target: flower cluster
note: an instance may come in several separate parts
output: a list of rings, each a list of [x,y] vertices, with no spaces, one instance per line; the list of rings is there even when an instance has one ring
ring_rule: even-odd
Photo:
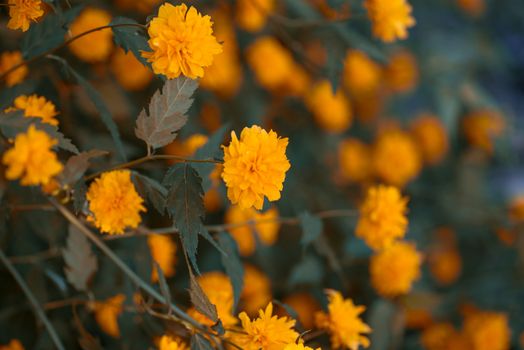
[[[43,5],[41,0],[9,0],[8,2],[10,19],[7,25],[8,28],[15,30],[19,29],[24,32],[28,30],[31,22],[36,21],[44,15]]]
[[[59,114],[57,113],[55,105],[51,102],[46,100],[46,98],[37,95],[33,95],[27,96],[23,95],[16,98],[12,107],[6,110],[6,112],[21,110],[23,111],[25,117],[33,117],[40,118],[44,124],[45,123],[52,125],[58,125],[58,121],[55,117]]]

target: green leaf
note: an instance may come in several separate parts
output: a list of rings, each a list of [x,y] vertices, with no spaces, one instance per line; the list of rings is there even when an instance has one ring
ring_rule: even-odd
[[[221,258],[222,263],[231,281],[233,287],[234,297],[234,304],[233,308],[235,308],[238,302],[241,293],[243,288],[244,278],[244,271],[242,263],[239,256],[237,244],[233,239],[228,233],[223,232],[218,235],[219,243],[221,247],[226,253],[228,255],[222,255]]]
[[[65,60],[55,56],[50,57],[61,63],[66,71],[74,77],[75,79],[84,89],[94,105],[97,111],[99,111],[101,119],[104,124],[109,131],[122,160],[126,161],[126,157],[124,148],[118,128],[112,117],[111,113],[97,90],[84,78],[71,67]]]
[[[70,224],[66,247],[66,248],[62,250],[63,257],[66,264],[64,270],[68,281],[79,291],[86,291],[89,280],[96,271],[98,267],[97,259],[91,249],[91,245],[87,238],[74,226]]]
[[[317,217],[312,215],[307,211],[299,214],[299,219],[300,223],[303,233],[301,240],[301,244],[305,247],[313,242],[321,235],[323,228],[323,224],[321,220]]]
[[[198,333],[195,333],[191,338],[191,342],[190,344],[191,350],[214,350],[213,346],[212,346],[208,340]]]
[[[163,215],[165,213],[166,197],[168,192],[166,188],[160,184],[160,183],[153,179],[133,171],[133,180],[137,189],[139,193],[143,198],[147,198],[159,213]]]
[[[36,129],[43,131],[58,141],[58,146],[61,148],[70,152],[78,154],[79,152],[76,146],[72,144],[71,140],[66,138],[62,133],[58,131],[58,127],[50,124],[43,123],[40,118],[25,117],[22,111],[16,111],[5,114],[0,113],[0,131],[8,138],[15,138],[20,133],[26,132],[30,125],[34,125]]]
[[[192,271],[190,271],[190,288],[189,290],[191,303],[193,304],[197,311],[198,311],[207,317],[214,322],[218,322],[218,316],[216,306],[211,303],[206,295],[198,283]]]
[[[142,110],[137,119],[136,124],[135,133],[138,138],[146,142],[149,148],[157,148],[162,147],[172,142],[176,137],[177,133],[186,123],[188,118],[186,114],[193,102],[192,96],[198,85],[198,81],[184,77],[180,77],[175,79],[167,81],[162,89],[156,92],[153,96],[149,105],[149,112]]]
[[[198,271],[196,260],[196,255],[198,244],[198,235],[204,231],[203,222],[205,211],[203,199],[202,181],[195,169],[186,163],[181,164],[176,164],[169,169],[163,181],[163,185],[168,187],[168,191],[166,203],[167,211],[174,220],[174,225],[179,231],[183,247],[187,253],[194,267]]]
[[[215,159],[220,157],[221,153],[220,146],[224,139],[225,135],[227,131],[230,127],[229,123],[227,123],[216,131],[203,146],[196,151],[194,158],[200,160],[211,159]],[[210,175],[215,168],[217,164],[209,163],[196,163],[193,165],[203,180],[203,188],[204,192],[207,192],[211,186],[211,182]]]
[[[138,27],[139,23],[132,19],[124,17],[115,17],[109,25],[134,24],[138,26],[130,26],[112,27],[112,32],[113,30],[115,44],[121,47],[126,53],[130,51],[134,54],[136,58],[146,66],[150,66],[146,59],[142,56],[141,51],[149,51],[151,50],[148,44],[147,39],[143,34],[143,28]]]
[[[103,156],[108,154],[108,152],[100,150],[90,150],[92,151],[83,152],[77,155],[71,156],[66,163],[62,172],[58,177],[62,185],[71,185],[75,183],[80,180],[87,170],[90,164],[90,160],[93,158]]]

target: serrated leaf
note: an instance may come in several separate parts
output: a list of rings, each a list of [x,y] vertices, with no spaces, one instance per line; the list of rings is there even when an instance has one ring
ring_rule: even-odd
[[[227,254],[217,242],[213,238],[205,226],[203,226],[203,228],[201,232],[200,233],[201,236],[205,239],[211,244],[212,244],[215,249],[222,255],[228,256],[227,255]]]
[[[67,279],[78,291],[86,291],[89,280],[96,271],[98,267],[97,260],[91,249],[91,245],[87,238],[74,226],[70,225],[66,244],[66,248],[61,251],[66,265],[64,269]]]
[[[168,187],[168,192],[166,200],[166,208],[171,217],[175,220],[173,222],[179,232],[183,246],[189,257],[194,268],[198,271],[196,260],[196,253],[198,245],[198,235],[204,231],[203,222],[205,211],[203,199],[202,181],[195,169],[186,163],[181,164],[176,164],[169,169],[163,181],[163,185]]]
[[[196,309],[198,311],[214,322],[218,322],[218,316],[216,306],[211,303],[206,295],[198,283],[193,273],[190,271],[190,290],[189,288],[190,298],[191,302]]]
[[[81,179],[74,185],[73,190],[73,205],[75,213],[79,213],[83,209],[86,199],[87,188],[86,183],[82,180],[84,179]]]
[[[135,133],[137,137],[145,142],[151,148],[157,148],[162,147],[170,143],[176,138],[176,133],[187,123],[187,117],[186,113],[194,101],[191,97],[198,85],[198,81],[184,77],[180,77],[175,79],[167,81],[162,89],[156,92],[153,96],[149,105],[149,113],[144,108],[138,117],[136,123]]]
[[[299,214],[299,219],[303,234],[302,233],[301,243],[304,247],[315,241],[321,234],[323,229],[323,224],[321,220],[317,217],[312,215],[307,211]]]
[[[168,307],[168,311],[170,315],[172,313],[171,294],[164,274],[161,268],[157,262],[153,261],[154,266],[156,270],[160,287],[160,290],[165,300]]]
[[[76,146],[72,144],[71,140],[66,138],[62,133],[58,131],[58,127],[50,124],[43,123],[40,118],[25,117],[22,111],[16,111],[5,114],[0,113],[0,129],[6,138],[14,138],[18,134],[27,131],[30,125],[34,125],[37,129],[45,132],[50,136],[58,141],[58,146],[70,152],[78,154],[79,152]]]
[[[143,198],[147,198],[155,208],[161,215],[165,213],[166,198],[167,194],[167,189],[155,180],[146,176],[140,174],[136,172],[133,172],[133,179],[138,192]]]
[[[51,57],[62,64],[65,70],[75,78],[75,79],[84,89],[94,105],[96,109],[100,114],[100,118],[110,133],[119,154],[121,158],[125,161],[126,157],[124,148],[118,128],[112,117],[111,113],[105,103],[98,91],[84,78],[71,67],[65,60],[55,56]]]
[[[221,154],[220,150],[220,146],[224,139],[226,133],[230,127],[229,123],[227,123],[224,125],[214,133],[204,145],[195,152],[194,158],[199,160],[212,159],[218,158]],[[204,192],[208,191],[212,184],[211,182],[210,175],[215,168],[217,164],[209,163],[196,163],[193,165],[203,180],[203,188]]]
[[[142,56],[141,51],[149,51],[151,50],[148,44],[147,39],[143,34],[143,29],[138,27],[139,23],[132,19],[124,17],[115,17],[109,25],[134,24],[138,26],[128,26],[112,27],[114,41],[116,45],[120,46],[126,53],[130,51],[133,53],[136,58],[146,66],[149,67],[149,64],[146,59]]]
[[[237,244],[234,240],[228,233],[223,232],[218,235],[218,240],[221,247],[228,255],[221,255],[221,260],[226,272],[230,279],[233,287],[234,299],[234,303],[233,308],[235,308],[242,292],[244,280],[244,269],[239,256]]]
[[[214,350],[214,349],[208,340],[201,335],[197,333],[196,333],[191,337],[191,341],[190,344],[191,350]]]
[[[103,156],[108,154],[108,151],[96,150],[90,150],[92,151],[83,152],[77,155],[71,156],[66,163],[62,172],[59,177],[60,182],[64,185],[70,185],[75,183],[80,180],[87,170],[90,164],[90,160],[93,158]]]

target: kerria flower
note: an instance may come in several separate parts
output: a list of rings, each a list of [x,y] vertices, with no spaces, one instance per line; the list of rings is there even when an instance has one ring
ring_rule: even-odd
[[[274,10],[275,4],[275,0],[238,0],[236,3],[236,17],[239,27],[250,32],[256,32],[261,30],[266,24],[268,15]]]
[[[51,138],[48,134],[35,128],[32,124],[26,133],[22,133],[17,135],[14,142],[14,146],[5,153],[2,160],[3,164],[7,166],[5,177],[9,180],[20,179],[20,183],[25,186],[45,185],[51,181],[53,177],[59,174],[63,168],[62,164],[58,161],[56,153],[52,151],[52,147],[58,143],[56,139]]]
[[[140,212],[147,210],[143,205],[143,199],[139,196],[131,179],[131,174],[129,170],[116,170],[104,173],[92,182],[87,192],[86,197],[89,203],[89,209],[92,214],[88,218],[101,232],[111,234],[122,234],[125,228],[136,228],[141,221]]]
[[[175,275],[175,267],[177,258],[176,254],[177,250],[177,246],[172,238],[166,235],[159,235],[155,234],[153,235],[149,235],[147,241],[151,254],[152,259],[159,265],[165,277],[171,277]],[[151,278],[153,282],[158,282],[158,276],[156,268],[153,268]]]
[[[213,34],[212,23],[210,16],[202,16],[193,6],[188,9],[185,4],[176,6],[166,3],[159,8],[158,16],[153,18],[150,22],[148,30],[150,38],[149,45],[153,52],[143,52],[142,55],[152,63],[153,71],[157,74],[163,74],[170,80],[182,75],[192,79],[204,76],[204,68],[212,65],[214,56],[222,52],[222,48]]]
[[[421,114],[412,122],[410,130],[420,149],[425,162],[428,164],[433,165],[442,161],[449,149],[449,141],[446,129],[441,120],[436,116],[429,114]]]
[[[268,132],[256,125],[250,128],[243,128],[239,141],[234,130],[231,134],[232,139],[229,146],[221,146],[224,150],[224,162],[222,176],[227,188],[227,194],[232,203],[246,209],[252,207],[261,210],[266,196],[270,202],[280,199],[280,191],[282,191],[286,172],[290,169],[290,164],[285,154],[288,143],[288,138],[281,138],[273,131]]]
[[[352,95],[360,96],[374,93],[380,85],[382,78],[382,70],[378,63],[372,60],[368,55],[361,51],[357,50],[349,50],[344,61],[343,81],[346,88],[350,91]]]
[[[484,151],[489,154],[493,154],[496,139],[501,136],[505,128],[505,121],[503,116],[496,111],[487,109],[480,109],[470,113],[464,117],[462,124],[465,136],[468,142],[473,146]]]
[[[284,304],[289,306],[296,312],[298,320],[305,329],[313,329],[315,326],[315,316],[320,309],[321,311],[321,307],[317,300],[311,295],[305,292],[297,292],[284,298],[283,301]]]
[[[511,339],[511,331],[509,327],[507,314],[503,313],[488,311],[476,311],[467,316],[463,324],[464,333],[471,345],[471,350],[506,350],[510,349]]]
[[[259,269],[249,264],[244,264],[244,278],[243,289],[240,298],[241,310],[246,312],[249,315],[256,315],[259,309],[263,308],[265,306],[272,300],[271,283],[270,279]]]
[[[371,176],[372,172],[370,157],[371,159],[371,151],[370,147],[361,141],[355,138],[348,138],[340,142],[338,150],[338,156],[341,175],[345,179],[351,182],[359,182],[368,180]]]
[[[19,340],[15,339],[12,339],[8,344],[4,345],[0,345],[0,350],[24,350],[24,348],[22,344]]]
[[[351,350],[357,350],[361,346],[366,348],[370,345],[370,341],[365,335],[371,332],[371,328],[361,320],[360,316],[365,310],[365,306],[356,306],[351,299],[344,299],[340,292],[332,290],[327,290],[328,300],[329,300],[328,313],[321,312],[316,314],[316,321],[317,325],[320,329],[324,329],[328,331],[330,335],[331,344],[334,349],[347,348]]]
[[[303,345],[305,344],[300,344],[292,343],[285,346],[284,350],[322,350],[319,348],[313,349],[313,348]]]
[[[325,130],[334,133],[341,133],[348,129],[352,120],[352,112],[349,100],[341,89],[338,89],[334,92],[330,82],[327,80],[322,80],[313,86],[308,94],[306,95],[305,102],[307,106],[312,113],[317,124]]]
[[[22,52],[18,51],[14,51],[12,52],[3,52],[0,56],[0,75],[3,74],[15,66],[23,62]],[[7,87],[11,87],[23,81],[28,73],[28,69],[26,65],[22,65],[10,73],[5,77],[5,83]]]
[[[29,28],[31,22],[35,22],[44,15],[44,11],[41,0],[8,0],[9,14],[10,18],[7,25],[8,28],[14,30],[20,29],[25,33]]]
[[[150,69],[142,64],[133,54],[132,52],[126,52],[122,49],[118,48],[114,53],[111,60],[111,70],[117,80],[124,89],[131,91],[139,91],[147,87],[152,80],[154,75]]]
[[[176,337],[168,335],[163,335],[160,340],[159,343],[159,350],[188,350],[190,349],[188,345],[182,340]]]
[[[360,208],[360,215],[355,232],[356,236],[364,240],[368,246],[375,250],[380,250],[388,247],[396,240],[404,237],[407,227],[408,221],[406,216],[408,199],[402,196],[397,187],[380,185],[369,188],[365,199]]]
[[[120,331],[118,323],[118,319],[119,315],[123,312],[123,304],[126,298],[124,294],[119,294],[115,296],[110,298],[103,302],[95,302],[94,307],[95,319],[101,329],[107,334],[115,338],[120,337]]]
[[[368,12],[368,15],[372,23],[373,35],[385,42],[392,42],[398,39],[406,39],[408,36],[408,28],[414,26],[416,22],[411,14],[412,8],[406,0],[365,0],[364,5]]]
[[[418,83],[419,77],[419,71],[416,57],[407,50],[399,50],[392,55],[384,73],[385,83],[390,90],[397,93],[406,93],[414,89]]]
[[[109,56],[113,48],[112,31],[108,29],[96,31],[76,40],[69,44],[69,48],[73,54],[83,61],[90,63],[105,61]],[[111,17],[110,13],[104,10],[95,8],[87,8],[72,22],[70,29],[71,36],[75,36],[95,28],[108,25],[111,21]]]
[[[422,347],[426,350],[459,350],[470,349],[467,339],[450,323],[440,322],[442,323],[435,323],[423,330],[421,337],[421,341]]]
[[[281,350],[290,343],[295,343],[299,335],[293,328],[295,325],[295,320],[284,317],[273,316],[273,306],[270,302],[265,310],[259,310],[259,317],[251,321],[244,311],[239,316],[242,323],[242,328],[240,332],[227,332],[226,337],[241,348],[245,350]]]
[[[33,94],[34,95],[27,96],[23,95],[16,98],[12,107],[6,110],[6,112],[21,110],[23,111],[25,117],[36,117],[41,119],[43,123],[46,123],[52,125],[58,125],[58,121],[55,117],[59,114],[57,113],[55,105],[51,102],[46,100],[46,98]]]

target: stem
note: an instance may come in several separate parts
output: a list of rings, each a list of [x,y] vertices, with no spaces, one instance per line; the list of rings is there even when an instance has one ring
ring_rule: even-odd
[[[204,163],[208,163],[221,164],[221,162],[216,160],[208,159],[201,159],[203,160],[195,159],[190,159],[179,156],[171,155],[150,155],[131,161],[125,163],[119,164],[109,169],[97,172],[88,176],[84,177],[84,181],[88,181],[97,177],[105,172],[133,167],[145,163],[149,161],[164,160],[173,160],[181,162]]]
[[[28,65],[36,61],[41,58],[53,53],[58,50],[67,46],[78,39],[95,32],[106,29],[121,27],[138,27],[144,29],[147,27],[141,24],[133,23],[122,23],[118,24],[108,25],[97,27],[72,37],[60,45],[56,47],[50,49],[27,60],[23,61],[16,65],[10,68],[0,75],[0,82],[4,80],[8,75],[17,69],[23,66]]]
[[[129,277],[135,284],[141,288],[152,297],[159,302],[166,304],[171,303],[171,307],[174,313],[182,320],[189,324],[196,329],[200,330],[206,333],[208,332],[202,326],[177,306],[164,298],[163,296],[147,283],[143,280],[122,261],[115,253],[92,232],[71,212],[64,206],[58,202],[53,198],[48,198],[49,200],[65,218],[89,239]]]
[[[36,314],[40,319],[43,323],[47,330],[55,346],[59,350],[65,350],[54,328],[41,307],[22,277],[21,276],[11,263],[3,251],[0,248],[0,259],[10,273],[21,288],[24,293],[32,305]]]
[[[61,254],[59,249],[55,248],[50,248],[50,249],[30,255],[18,256],[12,256],[8,258],[12,264],[29,264],[36,263],[42,260],[53,258],[58,256]]]

